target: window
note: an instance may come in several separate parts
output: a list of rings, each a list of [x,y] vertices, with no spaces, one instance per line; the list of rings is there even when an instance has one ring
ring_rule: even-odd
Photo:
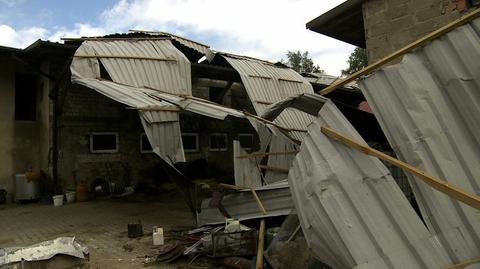
[[[198,152],[199,150],[199,135],[196,133],[183,133],[182,136],[182,141],[184,149],[184,152]]]
[[[225,133],[214,133],[210,134],[210,151],[227,151],[228,148],[227,143],[227,134]]]
[[[252,149],[253,145],[253,134],[238,134],[238,139],[242,148],[248,150]]]
[[[471,7],[472,6],[476,6],[480,5],[480,0],[470,0]]]
[[[146,134],[144,133],[142,133],[140,137],[140,149],[141,153],[152,153],[153,151],[152,147],[150,143]]]
[[[37,103],[37,89],[36,85],[37,81],[36,77],[32,75],[20,73],[15,73],[15,120],[24,121],[36,121]]]
[[[118,152],[118,133],[114,132],[97,132],[95,133],[91,133],[90,138],[90,151],[93,153],[114,153]]]

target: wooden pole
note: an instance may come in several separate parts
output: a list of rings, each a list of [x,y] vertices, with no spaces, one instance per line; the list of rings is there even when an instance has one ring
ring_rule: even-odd
[[[372,71],[397,58],[409,52],[415,48],[425,44],[430,41],[480,16],[480,8],[472,12],[467,14],[456,20],[421,38],[400,49],[370,65],[354,73],[349,76],[330,85],[321,91],[320,92],[321,95],[325,95],[355,80],[361,76],[365,75]]]
[[[265,215],[267,214],[267,212],[254,188],[252,187],[243,187],[227,184],[223,183],[219,183],[219,186],[229,189],[240,191],[246,191],[250,190],[257,204],[260,211]]]
[[[284,173],[288,173],[289,171],[289,169],[281,168],[283,167],[278,167],[263,165],[259,165],[260,168],[263,169],[267,170],[276,171]]]
[[[272,152],[253,152],[249,154],[246,154],[237,156],[235,157],[239,159],[248,158],[252,158],[268,156],[275,155],[283,155],[296,154],[299,152],[295,150],[293,150],[291,151]]]
[[[480,209],[480,197],[474,194],[472,194],[452,185],[445,181],[437,177],[428,174],[424,171],[418,169],[408,164],[374,149],[353,140],[330,128],[325,126],[321,126],[321,132],[327,136],[336,140],[346,145],[369,155],[377,157],[389,163],[405,170],[413,174],[432,187],[446,194],[451,197],[464,203],[476,209]]]
[[[464,262],[447,267],[447,269],[462,269],[470,265],[475,264],[479,264],[480,262],[480,258],[476,258],[476,259],[469,260]]]
[[[163,61],[170,61],[174,62],[178,61],[176,59],[168,58],[151,57],[141,56],[132,56],[112,55],[74,55],[75,58],[104,58],[123,59],[133,59],[144,60]]]
[[[259,233],[259,237],[257,250],[256,269],[263,269],[264,244],[265,226],[265,219],[261,219],[260,224]]]
[[[267,212],[263,205],[263,204],[259,198],[254,188],[250,188],[251,192],[255,199],[260,210],[265,216],[267,213]]]

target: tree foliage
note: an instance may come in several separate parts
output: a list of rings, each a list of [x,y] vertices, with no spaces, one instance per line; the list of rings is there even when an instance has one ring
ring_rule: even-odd
[[[354,73],[360,70],[366,66],[368,65],[366,50],[358,47],[354,49],[354,50],[350,55],[347,61],[349,65],[348,69],[342,70],[342,75],[349,75]]]
[[[282,60],[282,62],[287,64],[291,66],[292,68],[293,69],[299,73],[324,73],[324,70],[320,69],[320,68],[317,64],[316,66],[310,56],[308,51],[303,52],[299,51],[287,51],[286,58],[287,56],[287,61]]]

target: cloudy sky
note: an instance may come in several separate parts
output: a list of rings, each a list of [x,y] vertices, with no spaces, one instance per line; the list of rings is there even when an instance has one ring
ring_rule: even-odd
[[[341,69],[346,68],[346,58],[355,47],[305,29],[305,23],[339,4],[345,0],[244,0],[240,1],[226,0],[94,0],[71,1],[51,0],[0,0],[0,45],[13,47],[24,48],[39,38],[44,40],[59,41],[61,37],[95,36],[118,32],[125,32],[131,29],[154,30],[170,32],[210,45],[213,49],[260,58],[272,61],[278,61],[285,57],[287,51],[305,50],[309,51],[314,61],[329,74],[339,75]]]

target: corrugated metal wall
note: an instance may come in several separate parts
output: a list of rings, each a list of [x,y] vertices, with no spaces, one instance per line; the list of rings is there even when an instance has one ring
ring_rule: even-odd
[[[404,56],[401,63],[385,67],[361,80],[359,84],[397,156],[408,163],[443,179],[471,193],[480,194],[480,18],[459,28]],[[438,234],[440,240],[448,249],[450,257],[456,262],[480,257],[480,212],[441,193],[417,179],[409,179],[425,220],[432,234]]]

